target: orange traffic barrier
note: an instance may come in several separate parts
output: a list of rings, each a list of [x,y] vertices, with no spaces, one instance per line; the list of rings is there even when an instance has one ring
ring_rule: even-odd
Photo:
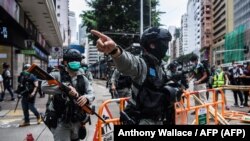
[[[188,112],[195,110],[195,124],[199,124],[199,117],[198,112],[201,108],[205,108],[206,110],[206,123],[209,124],[210,122],[210,114],[212,114],[214,118],[215,124],[218,124],[218,120],[222,123],[228,124],[223,117],[224,115],[224,101],[225,101],[224,97],[224,93],[222,89],[206,89],[208,90],[194,91],[192,92],[186,91],[183,93],[182,98],[180,102],[175,103],[175,110],[176,124],[188,124]],[[202,92],[212,92],[212,102],[211,102],[205,101],[207,102],[201,101],[198,97],[194,96]],[[191,106],[190,98],[191,96],[195,98],[195,100],[199,102],[200,104],[201,105],[195,106]],[[215,97],[216,95],[216,91],[220,91],[222,99],[217,101],[216,101]],[[218,109],[218,105],[221,104],[222,108],[221,109],[221,113],[219,113]],[[180,118],[180,121],[178,121],[178,118]]]
[[[250,122],[250,116],[247,112],[233,111],[229,111],[225,112],[225,113],[224,117],[227,119],[236,120],[238,120],[242,122]]]
[[[119,125],[121,124],[120,122],[120,118],[118,117],[113,117],[108,107],[108,104],[112,103],[116,103],[119,102],[119,109],[120,111],[124,111],[125,105],[125,100],[126,102],[129,98],[128,96],[127,98],[111,99],[104,101],[99,108],[98,113],[98,115],[102,117],[104,110],[106,110],[109,116],[109,118],[107,119],[105,119],[105,123],[101,120],[98,118],[96,126],[96,129],[94,135],[93,141],[102,141],[102,136],[103,132],[102,127],[103,124],[109,124],[111,123],[115,125]]]

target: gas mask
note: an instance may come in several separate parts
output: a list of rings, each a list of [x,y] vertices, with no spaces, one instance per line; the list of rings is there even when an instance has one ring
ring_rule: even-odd
[[[72,71],[78,71],[80,69],[81,65],[79,61],[74,61],[72,62],[68,62],[67,68],[71,70]]]
[[[149,46],[148,52],[153,55],[160,61],[164,58],[168,49],[168,42],[166,41],[161,40],[155,43],[155,48],[150,48]]]

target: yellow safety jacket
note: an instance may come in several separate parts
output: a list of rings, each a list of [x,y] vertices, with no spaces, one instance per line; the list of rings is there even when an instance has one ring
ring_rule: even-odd
[[[212,87],[215,88],[220,87],[225,84],[224,73],[223,71],[218,74],[220,75],[215,74],[213,78],[213,83]]]

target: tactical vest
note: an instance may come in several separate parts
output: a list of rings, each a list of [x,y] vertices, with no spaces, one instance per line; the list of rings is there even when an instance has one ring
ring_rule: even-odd
[[[130,76],[126,76],[122,74],[120,74],[118,79],[116,83],[116,89],[131,88],[132,82],[132,80]]]
[[[213,88],[222,87],[220,86],[224,85],[225,80],[224,79],[224,72],[220,72],[217,76],[217,74],[214,75],[213,80]]]
[[[77,105],[76,101],[73,97],[67,96],[69,95],[63,92],[61,93],[63,94],[54,95],[52,102],[53,102],[54,109],[58,118],[61,118],[63,122],[67,123],[71,121],[72,122],[83,121],[86,117],[86,113],[83,113],[79,106]],[[77,75],[77,80],[76,87],[75,87],[78,93],[81,95],[86,93],[85,87],[84,76],[82,75]],[[61,83],[68,82],[72,84],[71,79],[67,79],[69,80],[66,79],[71,77],[67,76],[66,77],[68,78],[62,78],[66,76],[61,76],[61,80],[63,80],[63,82]]]
[[[156,68],[158,67],[156,66],[160,64],[156,62],[156,61],[146,54],[143,57],[147,65],[147,75],[145,81],[140,85],[133,83],[133,84],[139,91],[137,95],[132,94],[132,98],[135,99],[136,103],[136,108],[134,109],[138,110],[139,116],[136,118],[144,119],[142,118],[147,118],[155,120],[162,120],[167,119],[169,124],[173,124],[174,111],[173,106],[174,101],[176,94],[175,90],[170,86],[167,85],[168,79],[167,81],[166,71],[165,73],[163,66],[162,69],[164,71],[163,75],[161,79],[159,77],[159,73]]]

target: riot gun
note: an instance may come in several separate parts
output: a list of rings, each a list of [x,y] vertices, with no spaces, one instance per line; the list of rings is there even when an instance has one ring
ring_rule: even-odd
[[[49,85],[58,85],[61,90],[67,94],[68,94],[71,89],[66,85],[55,79],[49,74],[42,69],[38,66],[34,64],[32,64],[32,66],[28,69],[28,73],[29,72],[35,75],[40,79],[43,80],[47,80]],[[94,115],[98,117],[100,119],[105,123],[107,122],[101,117],[93,110],[86,104],[82,107],[80,107],[82,110],[89,114]],[[69,95],[68,95],[70,99],[73,97],[74,103],[76,103],[76,100],[80,97],[74,97]]]

